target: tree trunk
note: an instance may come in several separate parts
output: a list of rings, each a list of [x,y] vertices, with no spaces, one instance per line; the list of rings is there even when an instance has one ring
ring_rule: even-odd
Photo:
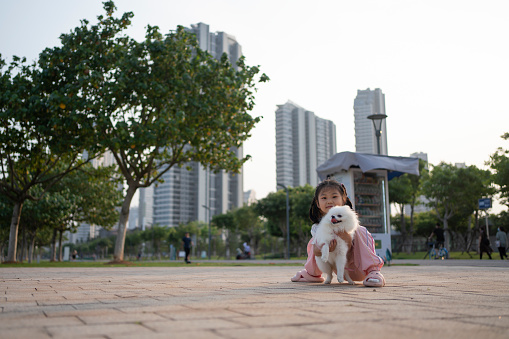
[[[53,232],[51,244],[51,255],[50,260],[51,262],[55,262],[56,260],[56,236],[57,230],[55,229],[53,229]]]
[[[62,245],[63,231],[61,230],[59,230],[59,244],[58,261],[61,262],[63,261]]]
[[[26,232],[25,227],[22,227],[21,230],[21,235],[20,244],[19,244],[21,248],[18,255],[18,261],[21,263],[23,263],[26,257],[26,243],[27,245],[26,238]]]
[[[113,261],[120,262],[124,260],[124,252],[126,233],[127,228],[128,224],[129,214],[130,205],[133,197],[137,189],[134,185],[129,185],[121,210],[119,218],[118,232],[115,244],[114,253],[114,257]]]
[[[30,242],[29,247],[29,251],[28,262],[31,263],[32,263],[34,257],[35,241],[35,233],[32,233],[31,236],[32,236]]]
[[[14,205],[10,228],[9,244],[8,251],[7,262],[16,262],[16,257],[18,237],[18,230],[23,203],[17,202]]]
[[[413,252],[413,243],[414,225],[414,204],[411,204],[410,224],[409,229],[409,253]]]

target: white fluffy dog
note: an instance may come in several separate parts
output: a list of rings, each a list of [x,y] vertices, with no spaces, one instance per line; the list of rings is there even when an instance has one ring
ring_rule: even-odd
[[[357,214],[348,206],[334,206],[329,211],[321,220],[316,231],[315,238],[317,246],[321,248],[322,256],[316,258],[316,262],[319,268],[322,272],[328,274],[324,284],[330,284],[333,276],[333,271],[336,271],[338,282],[342,283],[345,277],[349,284],[353,285],[354,283],[350,277],[345,267],[347,260],[347,251],[351,248],[354,235],[359,223]],[[335,238],[337,239],[337,245],[333,252],[329,252],[329,242]]]

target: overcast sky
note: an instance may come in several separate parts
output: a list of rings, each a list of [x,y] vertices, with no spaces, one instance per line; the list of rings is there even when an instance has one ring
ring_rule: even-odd
[[[320,117],[334,121],[337,129],[338,152],[355,150],[353,102],[358,89],[381,88],[386,97],[387,129],[389,156],[408,156],[414,152],[427,152],[430,164],[447,163],[463,163],[485,168],[485,163],[498,147],[509,148],[509,143],[499,137],[509,130],[509,43],[509,0],[473,0],[355,0],[297,1],[269,0],[147,0],[139,1],[117,0],[118,13],[133,11],[133,26],[127,33],[138,40],[143,39],[146,25],[159,26],[163,32],[200,22],[209,24],[211,32],[222,31],[234,36],[241,45],[248,65],[258,65],[272,79],[268,84],[260,84],[253,116],[263,116],[243,150],[253,158],[245,165],[244,190],[254,189],[260,199],[276,188],[275,149],[275,106],[291,100]],[[87,19],[93,23],[102,12],[102,2],[94,0],[0,0],[0,54],[9,61],[13,55],[24,56],[33,61],[44,48],[59,45],[58,37],[79,25],[79,19]]]

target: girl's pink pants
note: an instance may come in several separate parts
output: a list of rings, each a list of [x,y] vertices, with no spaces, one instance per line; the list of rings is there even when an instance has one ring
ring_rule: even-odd
[[[349,272],[350,277],[355,281],[360,281],[364,280],[367,274],[372,271],[380,271],[380,270],[384,264],[383,260],[375,253],[374,239],[364,226],[360,226],[355,233],[354,240],[351,252],[351,256],[347,264],[346,268]],[[315,280],[320,279],[322,273],[317,266],[313,249],[313,238],[308,242],[307,249],[308,257],[305,266],[305,270],[298,272],[297,275],[301,274],[304,279],[312,281]]]

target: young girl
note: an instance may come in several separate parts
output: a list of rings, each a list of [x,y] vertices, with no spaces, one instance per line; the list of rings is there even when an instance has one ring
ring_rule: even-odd
[[[330,208],[334,206],[348,205],[353,208],[351,202],[348,197],[345,186],[333,179],[328,179],[323,181],[317,186],[313,200],[310,207],[310,219],[314,224],[311,230],[312,237],[307,246],[308,257],[304,270],[297,272],[295,276],[290,279],[294,282],[323,282],[322,273],[317,266],[315,256],[321,256],[321,252],[314,242],[314,237],[317,225]],[[355,233],[352,247],[347,256],[348,260],[346,268],[349,272],[350,277],[355,281],[363,281],[363,284],[368,287],[381,287],[385,285],[385,280],[380,270],[383,265],[383,260],[375,254],[374,241],[371,235],[364,226],[360,226]],[[335,249],[337,241],[333,239],[329,245],[330,251]]]

